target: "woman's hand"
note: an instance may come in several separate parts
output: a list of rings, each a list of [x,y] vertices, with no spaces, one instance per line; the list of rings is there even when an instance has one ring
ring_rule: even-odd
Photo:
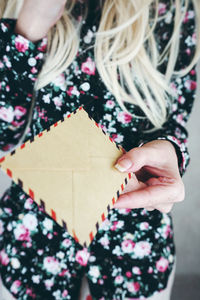
[[[184,185],[179,172],[177,156],[175,149],[171,142],[164,140],[156,140],[147,143],[140,147],[134,148],[127,152],[118,159],[116,167],[118,169],[122,172],[128,172],[126,173],[134,172],[135,176],[129,181],[121,195],[114,206],[114,208],[145,208],[149,210],[157,209],[164,213],[168,213],[176,202],[184,201],[185,193]]]
[[[63,13],[65,5],[67,0],[24,0],[23,5],[18,18],[15,29],[15,32],[20,34],[34,42],[46,36],[50,28],[59,20]]]

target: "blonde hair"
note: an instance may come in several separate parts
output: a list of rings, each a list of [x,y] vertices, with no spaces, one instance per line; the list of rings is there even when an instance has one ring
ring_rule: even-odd
[[[172,76],[184,76],[198,61],[200,50],[200,42],[198,37],[195,54],[191,62],[184,70],[174,71],[179,49],[180,32],[186,10],[189,4],[189,0],[184,1],[184,10],[181,9],[182,5],[181,0],[170,1],[170,5],[175,4],[174,29],[170,39],[162,53],[160,53],[155,39],[154,30],[158,21],[166,16],[158,16],[158,10],[159,6],[158,0],[99,0],[102,12],[100,22],[97,30],[94,45],[94,59],[99,73],[106,87],[114,96],[122,109],[129,113],[124,103],[127,102],[139,106],[144,113],[145,117],[154,125],[154,129],[162,128],[163,123],[167,120],[168,108],[174,96],[173,92],[169,84]],[[85,0],[85,8],[82,15],[82,19],[77,19],[71,14],[78,0],[68,0],[62,17],[48,32],[48,42],[46,59],[35,86],[35,91],[40,89],[52,81],[68,67],[74,59],[79,48],[80,36],[80,29],[88,13],[87,1]],[[1,0],[2,16],[17,18],[22,4],[24,0]],[[195,9],[197,37],[200,35],[199,30],[200,26],[199,21],[200,4],[198,0],[192,0]],[[168,60],[166,73],[162,74],[158,69],[167,57]],[[151,15],[151,7],[155,7],[155,15]],[[141,118],[138,116],[134,115],[134,117]]]

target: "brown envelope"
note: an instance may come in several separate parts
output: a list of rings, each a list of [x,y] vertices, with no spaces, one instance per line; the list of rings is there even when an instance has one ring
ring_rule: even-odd
[[[132,175],[133,174],[121,173],[115,169],[114,165],[116,161],[123,153],[123,149],[117,146],[95,121],[89,117],[86,111],[81,107],[74,112],[53,125],[22,145],[14,151],[0,159],[0,167],[18,184],[22,187],[24,191],[40,205],[45,206],[45,211],[55,219],[60,225],[65,226],[70,234],[81,244],[86,246],[91,242],[98,228],[100,222],[103,220]]]

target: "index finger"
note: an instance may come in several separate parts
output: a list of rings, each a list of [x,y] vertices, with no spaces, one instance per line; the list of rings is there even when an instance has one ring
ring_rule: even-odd
[[[126,193],[119,197],[117,201],[114,206],[114,208],[135,208],[154,207],[162,203],[170,203],[175,201],[174,199],[176,198],[177,194],[176,190],[173,184],[171,185],[160,185],[148,186],[143,189],[130,192]]]

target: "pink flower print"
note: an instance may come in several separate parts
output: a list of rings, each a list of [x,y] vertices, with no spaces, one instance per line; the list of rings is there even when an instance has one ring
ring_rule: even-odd
[[[112,226],[111,226],[110,230],[115,231],[117,229],[118,221],[114,221]]]
[[[163,257],[161,257],[156,263],[156,269],[160,272],[165,272],[167,270],[169,263],[167,259]]]
[[[95,69],[96,69],[94,61],[89,57],[88,57],[85,63],[84,61],[81,66],[81,68],[82,72],[83,72],[89,75],[95,75]]]
[[[115,284],[120,284],[124,281],[123,276],[119,275],[115,277]]]
[[[33,202],[32,198],[28,198],[25,203],[24,206],[24,208],[29,210],[32,209]]]
[[[140,290],[140,286],[139,282],[127,282],[127,285],[126,283],[128,291],[132,293],[136,293]]]
[[[110,243],[110,242],[107,236],[103,236],[103,238],[102,236],[100,240],[99,240],[102,246],[107,247]]]
[[[64,290],[62,294],[62,297],[66,297],[68,295],[68,291],[66,290]]]
[[[187,47],[186,52],[188,55],[191,55],[191,51],[189,47],[188,49]]]
[[[15,280],[11,286],[11,291],[13,294],[17,294],[21,285],[21,281],[19,280]]]
[[[142,274],[140,268],[136,266],[135,265],[132,269],[132,271],[134,274],[141,275]]]
[[[12,107],[7,108],[5,107],[1,107],[0,110],[0,119],[4,121],[9,123],[13,121],[14,117],[14,112]]]
[[[42,52],[45,52],[47,48],[47,40],[48,42],[47,37],[44,37],[41,44],[40,43],[40,47],[38,47],[38,50]]]
[[[10,208],[4,208],[5,213],[11,215],[12,213],[12,209]]]
[[[132,273],[129,271],[126,272],[126,277],[131,278],[132,277]]]
[[[55,97],[54,96],[53,101],[56,107],[57,106],[59,107],[62,106],[62,101],[59,97]]]
[[[64,73],[61,73],[61,74],[54,78],[52,81],[53,84],[58,87],[62,90],[65,91],[66,89],[66,82]]]
[[[12,65],[9,59],[5,54],[3,57],[3,58],[4,63],[5,61],[6,67],[11,68],[12,66]]]
[[[185,97],[181,96],[179,96],[178,101],[179,103],[184,104],[185,100]]]
[[[101,124],[99,124],[101,128],[104,132],[107,132],[108,131],[105,125]]]
[[[191,75],[195,75],[196,74],[196,70],[194,69],[193,68],[190,72]]]
[[[132,115],[129,114],[125,112],[119,112],[119,115],[118,113],[117,118],[118,122],[123,123],[121,124],[126,124],[130,123],[132,119]]]
[[[115,102],[112,100],[108,100],[105,105],[106,105],[106,107],[111,109],[115,106]]]
[[[31,242],[30,241],[30,233],[28,229],[22,224],[18,224],[16,228],[14,229],[14,233],[16,240],[23,241]]]
[[[116,143],[120,143],[123,142],[124,138],[123,135],[117,134],[112,134],[112,138]]]
[[[135,245],[135,244],[132,240],[128,239],[126,240],[124,240],[121,245],[122,251],[125,253],[132,253],[134,249]]]
[[[169,235],[171,235],[172,231],[171,232],[171,228],[168,224],[165,228],[164,234],[166,239]]]
[[[0,262],[3,266],[7,266],[9,262],[9,258],[7,254],[4,250],[4,249],[0,251]]]
[[[67,248],[70,247],[72,243],[70,239],[65,239],[65,241],[64,239],[62,243],[63,247]]]
[[[177,87],[175,83],[173,81],[170,85],[170,86],[172,89],[174,94],[177,95]]]
[[[16,106],[14,112],[16,119],[19,120],[22,116],[26,114],[27,110],[27,109],[21,106]]]
[[[30,288],[27,288],[26,293],[28,295],[33,299],[37,298],[36,297],[36,293],[35,295]]]
[[[194,17],[194,11],[190,10],[191,11],[187,11],[184,18],[183,23],[187,23],[189,19],[193,19]]]
[[[66,92],[69,96],[76,95],[74,96],[79,96],[80,94],[80,93],[77,88],[76,86],[73,86],[69,87],[69,88]]]
[[[186,88],[191,91],[196,90],[197,86],[197,85],[196,81],[188,80],[187,80],[184,85],[185,85]]]
[[[178,123],[182,125],[183,127],[185,124],[185,122],[182,114],[178,114],[177,117],[177,119],[176,119]]]
[[[82,249],[84,250],[79,250],[76,255],[75,259],[80,265],[85,266],[87,265],[88,261],[88,260],[90,256],[89,251],[88,253],[87,248]]]
[[[32,67],[31,72],[32,73],[34,74],[37,73],[37,69],[34,67]]]
[[[143,222],[141,223],[140,224],[140,230],[147,230],[149,227],[149,223],[147,222]]]
[[[153,268],[151,267],[149,267],[148,272],[149,274],[153,273]]]
[[[61,277],[68,275],[69,275],[69,271],[66,269],[65,269],[63,270],[59,273],[60,278]]]
[[[165,13],[166,11],[166,4],[164,3],[159,3],[158,8],[158,14],[161,15]]]
[[[43,261],[43,266],[46,271],[55,275],[56,275],[61,272],[61,267],[58,260],[55,258],[51,256],[47,256],[49,257],[45,257]]]
[[[127,215],[131,212],[131,209],[127,208],[121,208],[123,209],[119,209],[120,214]]]
[[[12,121],[11,124],[16,127],[18,127],[24,124],[25,122],[25,120],[24,120],[20,122],[14,121]]]
[[[15,45],[16,49],[20,52],[24,52],[23,53],[27,50],[28,50],[29,46],[29,41],[22,36],[20,35],[18,35],[15,39]]]

